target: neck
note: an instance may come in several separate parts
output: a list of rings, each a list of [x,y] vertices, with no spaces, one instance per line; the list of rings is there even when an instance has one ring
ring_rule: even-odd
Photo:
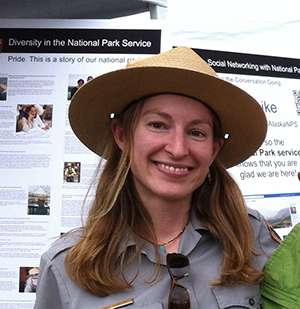
[[[164,246],[167,248],[172,248],[172,252],[177,251],[181,234],[180,232],[184,229],[187,224],[189,219],[190,209],[190,199],[178,201],[170,201],[152,200],[142,201],[145,207],[149,213],[153,222],[155,230],[157,240],[157,244],[161,245],[169,241],[178,236],[175,240]]]

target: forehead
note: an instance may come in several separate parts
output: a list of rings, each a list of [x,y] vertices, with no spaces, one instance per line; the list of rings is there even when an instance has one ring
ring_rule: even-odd
[[[212,119],[212,114],[210,110],[202,103],[192,98],[180,95],[174,94],[163,94],[159,95],[156,95],[148,98],[144,101],[142,109],[141,114],[156,113],[165,113],[168,115],[173,116],[171,115],[177,116],[181,118],[186,117],[191,118],[200,116],[208,119]]]

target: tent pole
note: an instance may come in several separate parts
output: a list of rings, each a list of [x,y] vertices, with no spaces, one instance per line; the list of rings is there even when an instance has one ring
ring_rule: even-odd
[[[149,3],[150,17],[152,19],[166,19],[166,14],[167,8],[162,6],[157,5]]]

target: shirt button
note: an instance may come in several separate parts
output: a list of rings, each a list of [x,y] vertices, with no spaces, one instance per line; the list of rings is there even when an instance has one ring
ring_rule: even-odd
[[[255,303],[255,300],[252,298],[249,299],[249,303],[252,307]]]

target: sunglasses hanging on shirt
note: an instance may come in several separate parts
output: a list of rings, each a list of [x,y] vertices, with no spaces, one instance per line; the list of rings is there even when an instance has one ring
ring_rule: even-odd
[[[173,254],[168,254],[166,259],[167,261],[167,266],[171,279],[171,285],[168,300],[168,309],[191,309],[190,293],[188,289],[178,283],[179,280],[189,275],[189,259],[184,255],[176,253],[171,253]]]

